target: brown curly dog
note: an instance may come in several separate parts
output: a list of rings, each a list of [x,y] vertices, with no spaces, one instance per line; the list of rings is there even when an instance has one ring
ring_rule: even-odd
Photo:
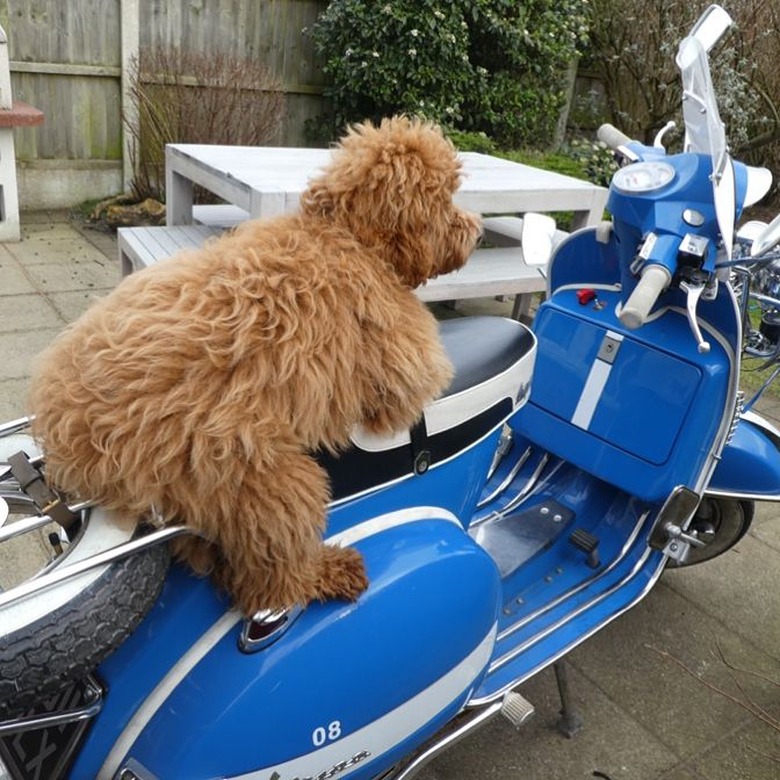
[[[336,597],[355,599],[368,584],[358,551],[322,543],[329,493],[328,476],[308,453],[323,448],[335,453],[345,446],[356,423],[375,433],[390,433],[411,425],[451,379],[451,367],[439,342],[436,321],[411,290],[431,277],[459,268],[471,253],[480,232],[480,219],[453,206],[452,197],[461,180],[455,150],[433,124],[398,117],[352,128],[335,149],[324,174],[310,183],[297,214],[248,222],[198,250],[185,252],[129,277],[58,337],[41,357],[30,394],[35,434],[45,451],[48,479],[59,489],[125,513],[187,524],[200,536],[177,541],[177,553],[200,574],[211,573],[245,614]]]

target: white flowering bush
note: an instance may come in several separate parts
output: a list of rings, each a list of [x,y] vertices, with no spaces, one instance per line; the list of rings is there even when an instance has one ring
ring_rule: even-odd
[[[585,65],[604,85],[609,120],[630,136],[651,144],[656,133],[671,118],[678,122],[678,128],[665,137],[666,148],[678,149],[681,142],[681,83],[675,57],[680,40],[686,35],[704,7],[681,0],[591,0],[589,6],[590,47],[585,56]],[[724,122],[732,152],[741,159],[772,167],[776,175],[780,172],[780,71],[775,63],[780,46],[780,4],[763,0],[731,0],[723,4],[737,24],[711,52],[712,73],[721,116]]]
[[[421,115],[456,129],[484,133],[507,146],[549,143],[564,99],[563,73],[586,37],[585,14],[587,0],[443,0],[332,0],[312,30],[315,45],[324,57],[324,68],[330,83],[326,93],[331,100],[332,112],[326,122],[326,135],[336,136],[346,123],[401,112]]]
[[[596,184],[607,187],[610,185],[613,176],[618,167],[614,152],[604,143],[600,141],[595,141],[580,137],[574,137],[563,150],[578,163],[583,173],[583,177]]]

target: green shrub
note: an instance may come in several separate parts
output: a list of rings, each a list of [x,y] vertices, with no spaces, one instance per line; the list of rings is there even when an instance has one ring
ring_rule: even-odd
[[[403,112],[422,115],[449,127],[472,132],[483,132],[505,147],[550,143],[564,99],[563,74],[585,37],[585,0],[532,0],[522,3],[506,0],[332,0],[311,31],[315,45],[324,58],[324,69],[331,83],[326,92],[332,103],[332,114],[323,122],[328,136],[337,136],[346,123]]]
[[[499,153],[496,143],[483,132],[473,132],[449,129],[447,135],[459,151],[475,152],[486,154],[495,154]]]

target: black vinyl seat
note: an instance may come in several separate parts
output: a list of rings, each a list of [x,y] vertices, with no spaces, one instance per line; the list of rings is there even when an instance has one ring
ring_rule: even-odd
[[[497,317],[479,316],[440,321],[440,337],[455,370],[453,380],[442,396],[427,407],[420,422],[409,432],[384,440],[372,438],[369,444],[365,435],[357,429],[352,436],[353,446],[336,457],[324,452],[315,455],[330,477],[333,500],[338,500],[400,478],[424,471],[476,442],[510,415],[528,396],[535,352],[536,339],[528,328],[517,321]]]
[[[507,370],[534,349],[535,338],[527,327],[514,320],[488,316],[473,316],[440,321],[440,338],[455,369],[454,378],[442,397],[450,396],[480,384]]]

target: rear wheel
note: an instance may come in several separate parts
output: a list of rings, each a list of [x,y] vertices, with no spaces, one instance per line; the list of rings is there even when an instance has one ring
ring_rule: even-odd
[[[754,514],[754,503],[725,497],[705,496],[701,502],[687,532],[707,543],[702,547],[693,547],[682,565],[686,566],[700,563],[715,558],[733,547],[745,534],[749,528]]]

